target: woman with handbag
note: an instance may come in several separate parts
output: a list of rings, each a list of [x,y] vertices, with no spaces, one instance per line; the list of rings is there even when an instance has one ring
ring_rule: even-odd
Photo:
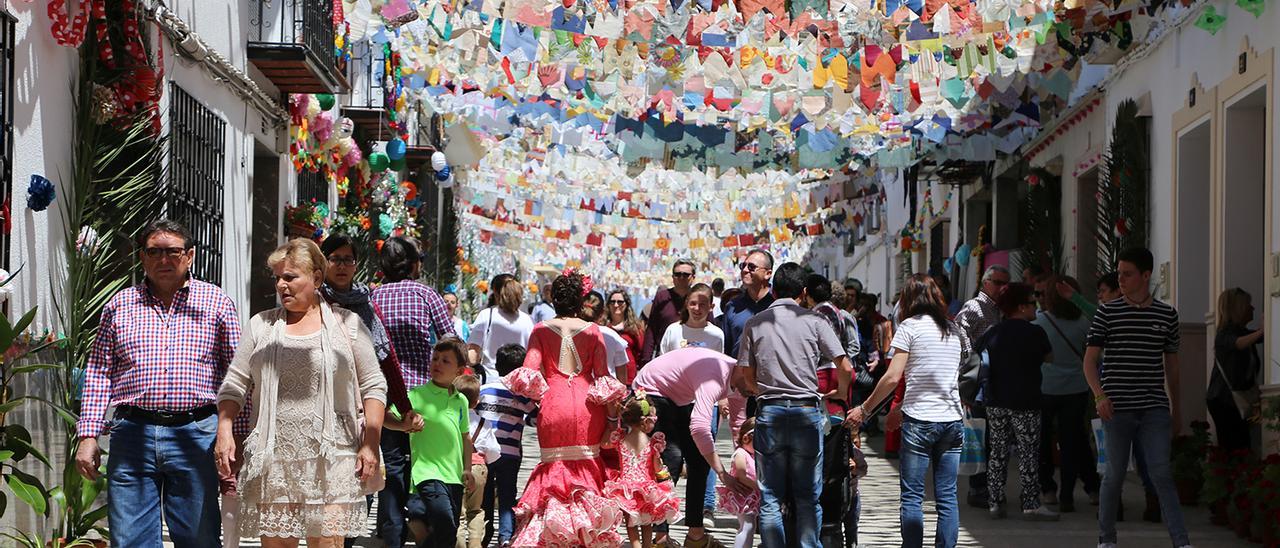
[[[227,472],[237,457],[231,425],[252,389],[252,433],[244,440],[243,465],[240,472],[240,535],[258,536],[265,547],[294,547],[305,537],[309,546],[341,547],[344,537],[362,534],[367,514],[365,495],[378,489],[381,478],[379,445],[387,388],[369,334],[357,313],[329,306],[319,293],[328,263],[318,246],[308,239],[295,239],[275,250],[268,258],[282,306],[253,316],[218,394],[219,422],[214,454],[220,471]]]
[[[1097,505],[1101,480],[1096,469],[1096,457],[1089,443],[1088,414],[1091,397],[1083,372],[1083,355],[1091,317],[1079,306],[1055,289],[1060,282],[1071,286],[1073,295],[1080,294],[1080,286],[1074,278],[1051,275],[1037,280],[1035,293],[1040,309],[1032,323],[1047,333],[1052,350],[1052,358],[1041,366],[1042,415],[1039,475],[1043,501],[1047,504],[1057,503],[1061,512],[1075,512],[1074,492],[1077,480],[1081,480],[1091,503]],[[1054,480],[1055,465],[1053,460],[1055,436],[1059,450],[1061,470],[1060,484]]]
[[[1211,373],[1206,398],[1207,407],[1216,428],[1219,446],[1226,451],[1251,448],[1251,436],[1248,421],[1258,400],[1258,377],[1261,371],[1261,363],[1257,349],[1263,338],[1263,329],[1250,330],[1247,325],[1253,321],[1254,308],[1249,293],[1238,287],[1225,290],[1218,298],[1217,309],[1218,328],[1214,347],[1215,365]]]

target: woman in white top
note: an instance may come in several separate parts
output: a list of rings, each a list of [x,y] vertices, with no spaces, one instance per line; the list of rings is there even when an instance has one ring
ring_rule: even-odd
[[[724,336],[722,330],[711,322],[713,292],[709,285],[699,283],[692,287],[686,301],[686,307],[680,311],[681,322],[668,327],[663,336],[656,354],[659,355],[682,348],[691,347],[701,347],[724,353]]]
[[[296,238],[273,252],[268,259],[282,306],[255,315],[244,333],[218,395],[219,421],[214,454],[220,473],[229,474],[236,459],[245,461],[239,472],[240,536],[261,537],[263,547],[297,546],[299,539],[306,538],[309,546],[341,547],[344,538],[364,534],[367,511],[365,497],[383,488],[379,449],[387,387],[368,332],[357,313],[329,306],[319,293],[327,261],[314,241]],[[251,395],[253,404],[250,420],[255,426],[243,443],[243,456],[237,456],[237,443],[232,434],[232,422]]]
[[[486,382],[499,378],[495,366],[498,349],[507,344],[518,344],[526,348],[535,323],[529,315],[519,310],[523,297],[523,285],[511,274],[500,274],[494,277],[490,285],[491,291],[487,307],[478,314],[472,323],[467,341],[471,363],[480,363]]]
[[[887,397],[892,395],[899,382],[905,378],[905,393],[901,406],[890,413],[886,425],[889,430],[902,429],[902,447],[900,452],[901,496],[901,533],[903,547],[921,547],[923,542],[923,515],[921,507],[925,494],[924,477],[932,462],[934,468],[933,480],[938,519],[935,546],[952,547],[956,545],[959,526],[956,482],[963,437],[963,420],[959,388],[959,368],[966,351],[964,337],[946,315],[944,296],[931,277],[916,273],[905,282],[899,301],[900,324],[891,344],[894,353],[887,371],[864,404],[851,410],[847,418],[853,424],[858,424]]]

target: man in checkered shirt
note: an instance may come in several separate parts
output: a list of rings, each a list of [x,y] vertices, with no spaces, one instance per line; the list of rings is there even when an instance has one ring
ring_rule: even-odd
[[[430,382],[430,366],[433,346],[444,336],[455,336],[452,318],[443,299],[436,291],[417,281],[421,273],[422,257],[417,240],[404,237],[394,237],[385,241],[380,252],[380,264],[385,282],[371,292],[370,301],[382,314],[383,320],[400,364],[406,388],[410,390]],[[380,493],[377,519],[379,535],[388,546],[402,546],[407,539],[405,506],[408,500],[410,484],[409,436],[406,432],[384,429],[380,441],[386,472],[386,486]]]
[[[956,323],[964,334],[966,339],[966,348],[973,348],[974,343],[993,326],[1002,320],[996,301],[1011,281],[1010,273],[1006,267],[994,264],[985,270],[981,282],[980,293],[965,303],[955,318]],[[970,476],[967,503],[972,507],[986,508],[988,504],[988,492],[986,472]],[[985,409],[975,408],[972,411],[974,417],[985,417]]]
[[[188,277],[195,251],[190,233],[180,223],[162,219],[146,225],[139,235],[140,257],[145,275],[145,282],[118,292],[105,306],[87,364],[81,414],[77,427],[79,442],[76,459],[79,472],[89,480],[99,477],[100,455],[97,437],[106,433],[112,440],[107,466],[110,529],[114,546],[159,548],[162,544],[161,512],[177,547],[220,547],[219,476],[212,456],[217,427],[216,396],[241,335],[238,314],[231,300],[219,287]],[[246,412],[238,422],[240,431],[247,430]],[[110,407],[116,409],[110,421],[105,414]],[[229,489],[234,489],[234,478],[227,478]]]

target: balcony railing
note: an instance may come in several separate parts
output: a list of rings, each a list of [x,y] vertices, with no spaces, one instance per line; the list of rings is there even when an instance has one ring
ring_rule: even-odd
[[[344,93],[349,88],[343,75],[346,70],[335,50],[335,30],[333,22],[332,0],[248,0],[256,3],[256,9],[251,10],[249,52],[249,58],[281,91],[293,93]]]

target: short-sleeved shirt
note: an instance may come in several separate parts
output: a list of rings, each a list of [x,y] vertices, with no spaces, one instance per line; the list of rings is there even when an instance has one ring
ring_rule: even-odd
[[[709,323],[701,328],[695,328],[683,323],[677,323],[668,326],[655,353],[655,357],[678,349],[691,347],[704,348],[724,353],[724,338],[722,330],[716,325]]]
[[[495,429],[495,435],[504,456],[520,457],[522,453],[522,438],[523,428],[537,409],[537,403],[525,397],[513,394],[501,380],[495,377],[493,381],[484,384],[481,388],[476,410],[477,414],[486,421],[486,426]]]
[[[738,357],[740,349],[739,342],[747,321],[773,304],[774,300],[772,293],[767,293],[758,301],[752,299],[744,292],[728,302],[725,313],[720,317],[721,326],[724,337],[724,352],[732,357]]]
[[[820,363],[833,360],[846,355],[840,340],[825,318],[800,306],[794,299],[778,299],[766,309],[747,321],[743,331],[738,360],[738,367],[754,367],[760,392],[757,398],[763,401],[774,399],[819,399],[817,369]]]
[[[1020,410],[1040,409],[1042,374],[1041,366],[1046,355],[1051,354],[1052,348],[1044,329],[1022,319],[1007,319],[988,329],[974,347],[975,351],[987,351],[990,364],[987,383],[984,392],[984,404],[991,407]]]
[[[1033,323],[1041,327],[1049,337],[1053,352],[1052,360],[1042,365],[1042,375],[1041,392],[1047,395],[1064,395],[1088,392],[1089,388],[1083,372],[1083,353],[1090,323],[1090,319],[1083,314],[1074,320],[1069,320],[1041,311]]]
[[[496,307],[488,307],[478,313],[470,329],[470,334],[466,342],[482,348],[482,360],[481,364],[485,371],[486,379],[498,378],[498,374],[495,367],[497,350],[508,344],[518,344],[523,347],[528,346],[528,340],[534,326],[534,322],[529,315],[517,310],[514,315],[509,315]]]
[[[1123,298],[1101,305],[1092,321],[1088,337],[1088,346],[1102,348],[1102,386],[1115,411],[1133,412],[1169,406],[1165,386],[1164,355],[1178,352],[1180,340],[1178,315],[1174,307],[1156,299],[1147,307],[1134,307]]]
[[[453,320],[448,313],[446,304],[436,291],[415,280],[404,280],[378,286],[371,294],[370,301],[381,313],[387,331],[400,364],[406,387],[411,388],[428,383],[432,349],[437,341],[447,335],[455,335]]]
[[[425,424],[421,431],[410,434],[412,486],[428,480],[437,480],[447,484],[463,484],[463,437],[469,434],[469,412],[466,397],[458,391],[441,387],[432,381],[409,390],[409,398],[413,408],[424,420]]]
[[[926,316],[914,316],[901,322],[891,343],[892,348],[909,354],[904,373],[905,390],[901,408],[904,414],[918,420],[932,422],[948,422],[962,419],[961,401],[959,394],[959,369],[964,356],[966,346],[962,340],[963,334],[956,326],[950,325],[946,337],[933,318]]]

